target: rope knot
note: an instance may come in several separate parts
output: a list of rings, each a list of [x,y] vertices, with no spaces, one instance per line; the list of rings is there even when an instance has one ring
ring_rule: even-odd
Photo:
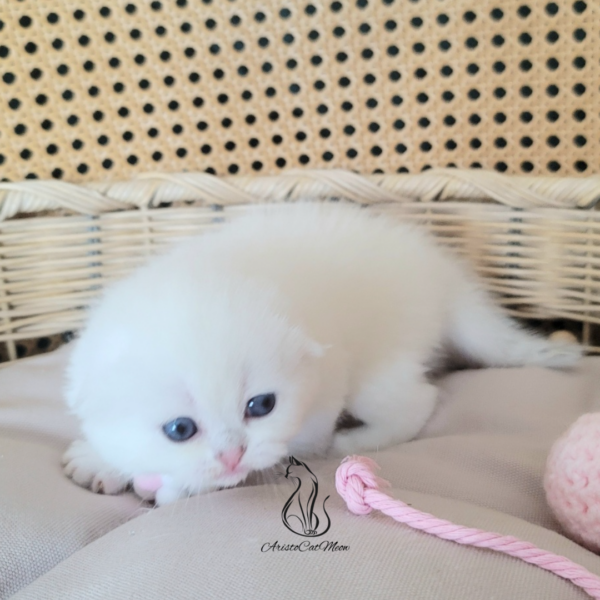
[[[348,456],[341,463],[336,472],[336,489],[346,503],[349,510],[355,514],[365,515],[371,512],[373,508],[365,501],[365,493],[369,490],[377,490],[382,486],[388,486],[388,482],[376,476],[373,471],[379,467],[374,461],[368,458],[359,456]]]

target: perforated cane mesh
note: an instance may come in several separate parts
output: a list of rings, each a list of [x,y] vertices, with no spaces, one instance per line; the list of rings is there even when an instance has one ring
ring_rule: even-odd
[[[12,180],[55,177],[75,182],[129,178],[142,171],[206,171],[219,174],[277,174],[287,167],[348,168],[363,172],[417,172],[429,166],[483,167],[509,173],[556,174],[598,173],[600,161],[598,90],[600,78],[600,9],[594,1],[496,0],[352,0],[326,1],[266,0],[261,2],[216,0],[107,1],[63,0],[44,2],[8,0],[0,4],[0,177]]]

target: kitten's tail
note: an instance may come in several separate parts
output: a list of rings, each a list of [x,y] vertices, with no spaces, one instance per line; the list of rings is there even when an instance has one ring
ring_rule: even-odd
[[[489,296],[474,283],[467,281],[451,310],[448,338],[450,346],[468,359],[487,366],[511,367],[515,366],[534,365],[553,368],[564,368],[574,366],[582,356],[582,348],[578,344],[561,341],[550,340],[525,330],[501,311],[493,302]]]

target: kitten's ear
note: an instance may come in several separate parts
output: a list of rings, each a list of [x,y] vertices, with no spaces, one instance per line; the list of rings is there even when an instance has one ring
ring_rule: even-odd
[[[314,358],[319,358],[323,357],[325,353],[326,347],[318,343],[313,340],[309,339],[308,341],[307,350],[309,355]]]
[[[309,357],[314,358],[320,358],[324,356],[326,348],[322,345],[312,339],[299,327],[294,327],[292,330],[292,334],[296,337],[301,345],[303,353]]]

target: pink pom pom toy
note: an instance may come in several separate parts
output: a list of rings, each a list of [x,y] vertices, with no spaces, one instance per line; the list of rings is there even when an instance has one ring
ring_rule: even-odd
[[[600,552],[600,412],[582,415],[563,435],[554,445],[548,457],[544,482],[547,500],[557,519],[570,537],[587,548],[596,552]]]

